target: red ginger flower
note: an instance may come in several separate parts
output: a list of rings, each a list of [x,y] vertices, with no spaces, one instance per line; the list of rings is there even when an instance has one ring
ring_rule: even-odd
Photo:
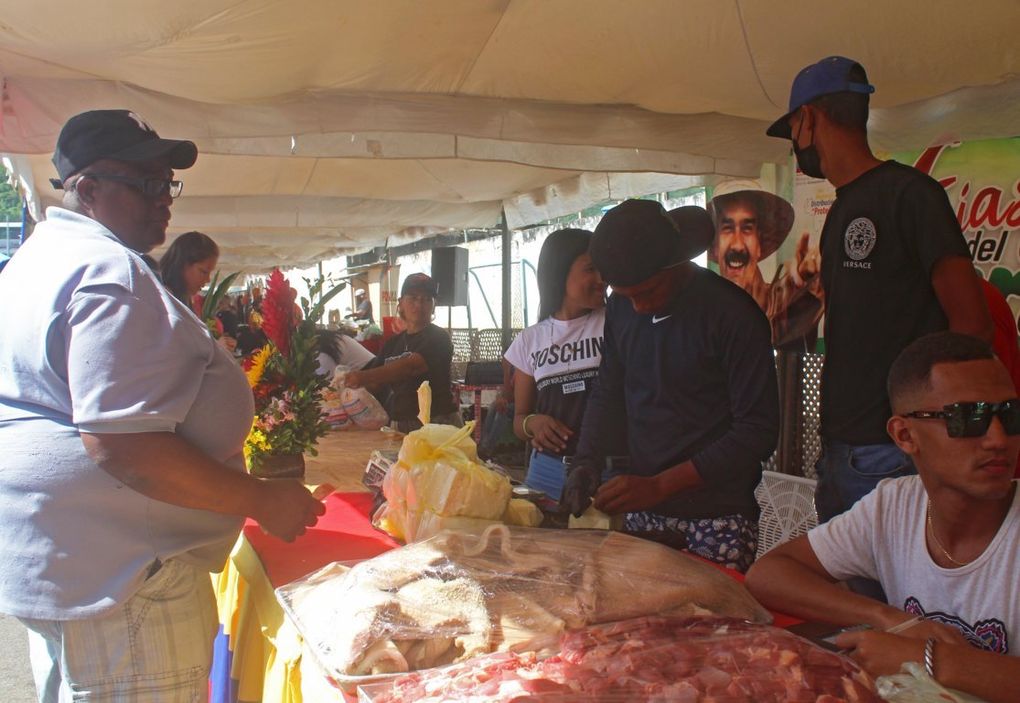
[[[268,279],[266,291],[262,304],[262,328],[267,337],[272,341],[284,357],[289,357],[291,336],[297,324],[294,314],[293,302],[296,294],[278,268],[273,270]]]

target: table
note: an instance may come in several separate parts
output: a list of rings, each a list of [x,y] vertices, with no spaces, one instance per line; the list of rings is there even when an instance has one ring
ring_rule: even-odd
[[[325,500],[327,511],[318,524],[295,542],[288,544],[266,534],[251,520],[246,523],[223,572],[214,577],[221,623],[214,650],[210,700],[214,703],[238,702],[299,703],[303,700],[343,701],[341,693],[330,687],[316,666],[303,655],[301,638],[276,601],[273,590],[334,561],[365,560],[398,546],[390,537],[372,528],[369,517],[373,496],[366,492],[334,493]],[[313,698],[306,694],[318,684],[331,698],[318,691]]]
[[[327,512],[317,526],[290,545],[263,534],[255,522],[247,521],[222,573],[213,576],[221,625],[215,644],[213,666],[210,676],[210,700],[214,703],[257,702],[298,703],[304,699],[318,701],[342,700],[310,662],[301,657],[301,638],[276,602],[273,589],[333,561],[368,558],[393,547],[396,543],[370,526],[369,515],[372,500],[360,480],[373,449],[398,450],[400,440],[392,434],[373,431],[345,430],[330,433],[318,442],[318,457],[306,456],[306,482],[312,485],[329,483],[340,492],[326,499]],[[316,683],[328,689],[304,696],[303,690]]]
[[[320,442],[320,457],[306,459],[308,483],[332,483],[341,491],[325,499],[327,512],[311,530],[290,545],[267,535],[252,521],[247,521],[223,572],[213,577],[221,625],[216,641],[210,687],[212,703],[342,703],[355,700],[332,687],[311,656],[305,656],[301,637],[276,600],[273,590],[334,561],[352,561],[370,558],[398,546],[389,536],[372,528],[370,518],[372,495],[361,490],[360,477],[373,448],[394,449],[397,441],[379,432],[335,432]],[[801,621],[774,612],[776,626],[787,627]],[[737,580],[744,579],[741,574],[719,567]]]

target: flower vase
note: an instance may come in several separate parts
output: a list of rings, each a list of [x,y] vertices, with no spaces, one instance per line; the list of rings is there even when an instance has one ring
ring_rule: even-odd
[[[251,474],[261,478],[288,478],[303,479],[305,475],[305,465],[303,453],[292,453],[290,454],[273,454],[263,456],[257,466],[252,467]]]

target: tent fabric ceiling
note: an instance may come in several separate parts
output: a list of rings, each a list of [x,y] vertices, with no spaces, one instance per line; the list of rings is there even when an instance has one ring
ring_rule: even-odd
[[[191,138],[201,149],[197,166],[182,175],[186,194],[175,204],[171,233],[201,228],[221,241],[224,266],[256,271],[281,262],[296,266],[452,228],[495,227],[503,210],[512,228],[571,213],[601,200],[683,187],[726,176],[756,177],[764,164],[788,164],[788,144],[764,136],[765,126],[785,111],[790,82],[801,66],[835,52],[860,59],[878,89],[872,99],[872,142],[888,152],[953,140],[1014,136],[1020,123],[1020,53],[1015,42],[1020,10],[1016,0],[987,0],[969,5],[949,0],[823,3],[805,0],[772,3],[749,0],[358,0],[109,0],[96,6],[55,0],[48,3],[8,3],[0,29],[0,73],[3,79],[0,149],[27,190],[35,217],[59,196],[46,182],[54,174],[48,159],[63,121],[82,109],[133,108],[165,136]]]

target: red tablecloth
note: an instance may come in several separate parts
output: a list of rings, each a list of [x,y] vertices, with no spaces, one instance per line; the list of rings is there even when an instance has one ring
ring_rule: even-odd
[[[399,546],[397,542],[371,525],[370,518],[372,494],[362,493],[334,493],[325,500],[326,512],[314,527],[292,543],[287,543],[264,533],[254,521],[248,520],[243,527],[244,535],[259,556],[267,576],[274,589],[335,561],[355,561],[367,559]]]

